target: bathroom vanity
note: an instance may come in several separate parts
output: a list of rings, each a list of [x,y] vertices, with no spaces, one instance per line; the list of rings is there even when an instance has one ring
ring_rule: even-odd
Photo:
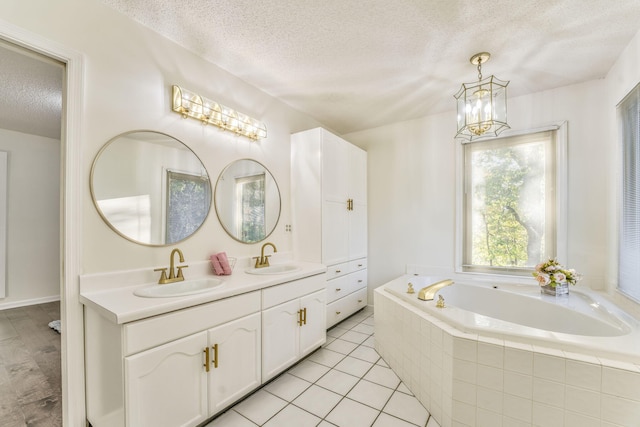
[[[249,274],[239,268],[230,276],[221,276],[223,283],[203,293],[175,297],[147,298],[136,296],[134,292],[151,284],[139,278],[148,277],[148,271],[142,271],[85,276],[81,278],[81,301],[85,306],[85,335],[87,418],[92,426],[195,426],[212,417],[322,345],[326,340],[326,268],[322,264],[298,262],[299,269],[279,274]],[[206,270],[206,266],[190,263],[192,272]],[[114,283],[124,283],[119,288],[110,287]]]

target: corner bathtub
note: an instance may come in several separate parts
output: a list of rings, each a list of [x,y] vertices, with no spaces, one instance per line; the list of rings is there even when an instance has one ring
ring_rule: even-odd
[[[588,426],[593,425],[640,426],[640,323],[598,293],[571,288],[569,296],[555,297],[541,294],[537,285],[483,284],[455,283],[438,291],[434,301],[422,301],[416,298],[420,289],[445,277],[405,275],[377,288],[375,292],[376,348],[383,358],[443,427],[454,425],[467,426],[533,425],[548,426]],[[436,308],[437,295],[443,295],[446,308]],[[407,294],[408,283],[412,283],[415,294]]]

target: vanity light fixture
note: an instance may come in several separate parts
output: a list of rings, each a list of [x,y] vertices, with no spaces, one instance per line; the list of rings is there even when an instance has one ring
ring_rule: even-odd
[[[172,110],[182,115],[183,118],[190,117],[200,121],[204,124],[212,124],[221,128],[249,138],[255,140],[266,138],[267,132],[265,124],[258,120],[190,91],[175,85],[172,85]]]
[[[455,137],[470,142],[475,139],[490,136],[496,136],[505,129],[509,129],[506,118],[507,114],[506,97],[508,81],[499,80],[493,75],[483,79],[481,69],[482,64],[487,62],[491,56],[489,52],[482,52],[472,56],[469,61],[478,67],[478,81],[471,83],[463,83],[458,93],[454,96],[457,101],[457,132]]]

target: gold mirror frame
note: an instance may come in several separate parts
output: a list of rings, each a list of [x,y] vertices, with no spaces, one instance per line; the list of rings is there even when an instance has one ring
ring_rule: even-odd
[[[281,195],[276,181],[269,169],[256,160],[246,158],[236,160],[225,167],[220,174],[216,183],[214,198],[214,203],[219,222],[230,237],[239,242],[249,244],[257,243],[264,240],[270,236],[276,228],[281,214]],[[252,223],[239,222],[236,220],[253,216],[256,220]],[[242,200],[238,199],[238,193],[243,193]]]
[[[122,133],[110,139],[98,152],[93,162],[90,175],[90,192],[95,207],[101,217],[112,230],[122,237],[132,242],[147,246],[158,247],[173,245],[189,238],[201,228],[211,211],[211,182],[203,163],[195,153],[183,142],[165,133],[148,130],[135,130]],[[194,209],[199,214],[196,222],[189,224],[176,223],[184,230],[178,230],[178,234],[183,234],[179,239],[167,241],[167,237],[174,233],[176,228],[169,225],[171,221],[169,217],[173,215],[170,204],[174,194],[169,189],[170,181],[179,179],[188,180],[189,186],[201,193],[201,197],[191,197],[199,202]],[[134,224],[133,228],[126,224]]]

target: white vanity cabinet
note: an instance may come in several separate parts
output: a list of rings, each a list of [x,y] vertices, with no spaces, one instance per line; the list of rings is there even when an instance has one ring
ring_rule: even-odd
[[[87,409],[88,419],[94,427],[111,426],[194,426],[209,418],[261,384],[261,295],[259,290],[186,309],[120,325],[111,322],[91,309],[85,309]]]
[[[201,332],[138,354],[125,358],[125,388],[126,426],[191,426],[208,419],[208,405],[207,374],[203,368],[203,349],[207,347],[207,332]]]
[[[326,304],[325,275],[324,274],[276,286],[263,290],[262,336],[263,340],[262,380],[267,381],[322,345],[326,342]]]
[[[294,254],[301,260],[327,264],[327,328],[367,305],[367,272],[367,152],[322,128],[292,134],[292,201]],[[349,296],[357,291],[360,297]]]

